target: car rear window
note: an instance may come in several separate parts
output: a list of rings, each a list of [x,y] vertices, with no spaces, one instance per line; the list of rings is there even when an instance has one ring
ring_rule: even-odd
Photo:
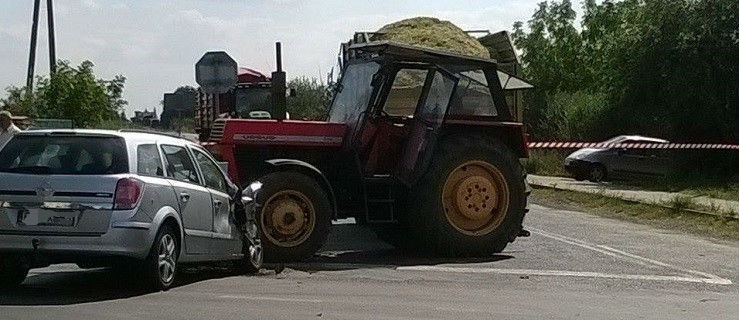
[[[128,172],[128,159],[124,140],[118,137],[94,136],[67,136],[51,135],[47,136],[25,135],[17,135],[0,151],[0,171],[37,174],[91,175],[110,174],[115,174]]]

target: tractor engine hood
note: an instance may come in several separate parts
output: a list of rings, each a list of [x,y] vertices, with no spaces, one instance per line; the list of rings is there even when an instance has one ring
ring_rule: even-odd
[[[281,120],[234,119],[226,119],[220,143],[227,144],[302,146],[340,147],[343,143],[344,135],[346,131],[346,124],[332,123],[317,121]]]

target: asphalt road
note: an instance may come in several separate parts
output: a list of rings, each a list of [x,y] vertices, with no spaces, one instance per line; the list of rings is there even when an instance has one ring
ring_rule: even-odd
[[[577,212],[555,210],[533,205],[526,224],[533,236],[516,240],[504,253],[484,259],[466,260],[449,260],[418,257],[411,253],[398,251],[376,239],[372,233],[356,225],[337,225],[321,255],[310,262],[287,266],[280,274],[267,270],[256,276],[235,275],[223,267],[190,268],[181,275],[182,283],[168,292],[148,293],[132,285],[137,280],[124,277],[107,270],[83,270],[63,265],[34,271],[20,290],[0,293],[0,319],[320,319],[658,319],[733,319],[739,312],[738,274],[739,250],[736,243],[718,243],[695,237]]]

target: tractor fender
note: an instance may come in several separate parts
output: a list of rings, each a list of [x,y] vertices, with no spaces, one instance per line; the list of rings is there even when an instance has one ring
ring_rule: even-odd
[[[292,171],[304,174],[315,179],[324,190],[328,194],[332,210],[332,219],[337,219],[337,201],[332,187],[329,181],[323,173],[316,167],[304,161],[293,159],[271,159],[264,161],[272,168],[271,172],[280,171]]]

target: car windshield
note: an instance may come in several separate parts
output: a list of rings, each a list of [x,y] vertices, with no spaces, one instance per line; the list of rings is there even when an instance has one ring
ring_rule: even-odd
[[[105,136],[71,136],[21,135],[13,138],[0,152],[0,171],[5,172],[40,174],[85,175],[116,174],[128,172],[128,162],[125,144],[122,138]]]

